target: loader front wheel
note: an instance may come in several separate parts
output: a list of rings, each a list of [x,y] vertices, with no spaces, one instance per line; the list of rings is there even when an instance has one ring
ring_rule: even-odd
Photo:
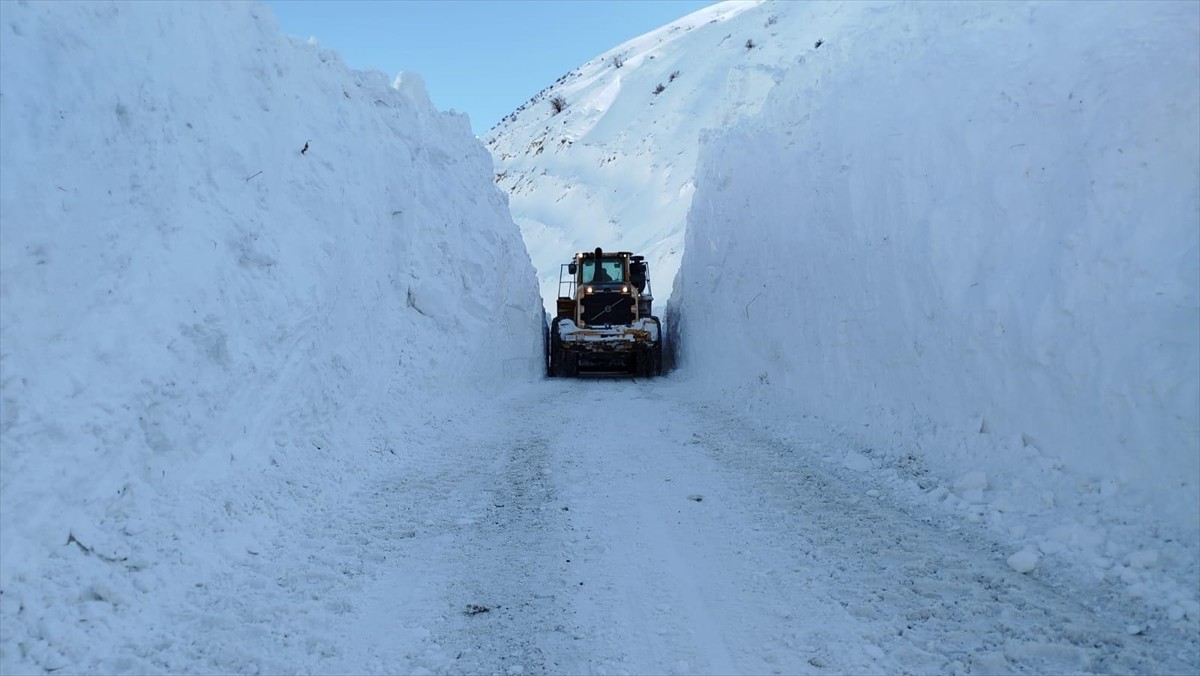
[[[578,355],[571,351],[562,348],[561,345],[556,345],[553,355],[552,362],[553,373],[554,377],[572,378],[576,377],[578,373]]]
[[[634,373],[635,377],[646,378],[651,378],[656,374],[655,355],[654,348],[652,347],[643,351],[636,353],[634,357]]]
[[[552,325],[550,331],[550,377],[576,377],[578,369],[578,358],[576,354],[563,348],[559,334],[557,319]]]

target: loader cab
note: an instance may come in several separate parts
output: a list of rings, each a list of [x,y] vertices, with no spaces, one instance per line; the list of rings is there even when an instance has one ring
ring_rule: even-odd
[[[572,261],[561,266],[556,316],[571,319],[581,327],[593,321],[617,321],[627,324],[641,317],[651,317],[653,297],[649,287],[648,265],[642,256],[626,252],[606,252],[598,250],[576,253]],[[606,312],[602,316],[588,308],[603,301],[603,307],[628,307],[628,314]]]
[[[606,255],[597,261],[594,257],[590,259],[586,259],[581,263],[578,271],[579,277],[578,284],[594,284],[623,283],[628,281],[627,269],[628,255],[616,255]]]

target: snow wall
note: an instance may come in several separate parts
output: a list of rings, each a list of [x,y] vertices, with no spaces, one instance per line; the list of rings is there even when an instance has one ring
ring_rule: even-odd
[[[772,92],[762,114],[706,141],[669,317],[681,376],[786,419],[814,415],[843,428],[886,463],[919,462],[947,483],[966,471],[983,471],[988,484],[983,502],[1007,492],[1006,510],[1066,518],[1070,504],[1111,501],[1109,516],[1153,534],[1177,529],[1194,561],[1200,520],[1200,85],[1200,6],[1195,3],[917,3],[901,5],[813,5],[810,27],[826,41],[801,58]]]
[[[403,454],[419,453],[426,421],[470,390],[494,391],[505,380],[540,375],[542,307],[529,257],[492,177],[492,161],[463,116],[436,112],[418,78],[349,71],[333,52],[283,37],[265,6],[237,3],[0,3],[0,436],[0,582],[6,665],[80,663],[39,654],[38,614],[91,600],[127,608],[175,578],[144,572],[168,561],[198,566],[246,555],[248,543],[270,534],[285,491],[321,490]],[[100,645],[71,640],[72,622],[65,620],[60,643],[94,656]]]

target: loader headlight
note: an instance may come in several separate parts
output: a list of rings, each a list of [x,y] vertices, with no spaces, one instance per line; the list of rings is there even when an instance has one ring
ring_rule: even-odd
[[[623,286],[622,289],[622,293],[628,293],[629,291],[629,287],[627,286]]]
[[[589,294],[593,292],[593,287],[589,286],[585,288],[585,293],[589,293]]]

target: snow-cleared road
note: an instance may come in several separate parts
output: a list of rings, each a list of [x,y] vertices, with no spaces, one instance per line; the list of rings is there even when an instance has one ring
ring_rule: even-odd
[[[447,422],[445,442],[401,461],[397,471],[346,495],[313,496],[314,512],[293,516],[297,527],[256,558],[262,563],[208,584],[184,615],[198,635],[216,636],[180,658],[227,671],[558,673],[1187,672],[1197,661],[1194,644],[1165,632],[1132,635],[1127,627],[1146,622],[1135,605],[1053,570],[1024,575],[1012,571],[983,529],[946,514],[920,513],[840,464],[824,461],[819,429],[812,439],[777,439],[770,426],[687,396],[686,383],[663,381],[551,381],[539,383]],[[231,614],[238,627],[210,627],[204,619]]]

